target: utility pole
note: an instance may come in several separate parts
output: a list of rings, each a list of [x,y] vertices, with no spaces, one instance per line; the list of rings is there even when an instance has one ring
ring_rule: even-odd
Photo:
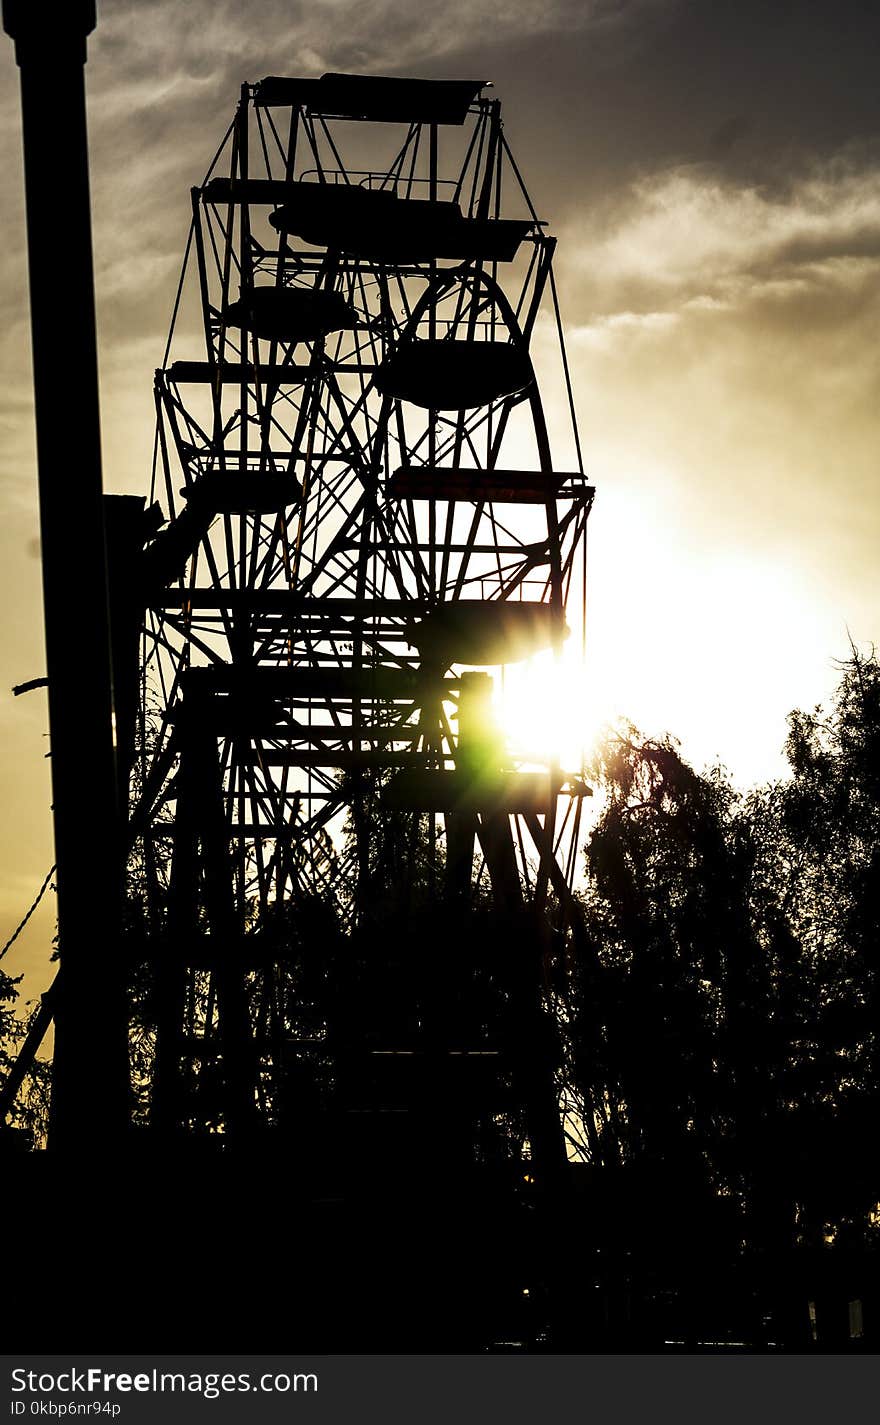
[[[49,1146],[62,1153],[120,1146],[128,1116],[127,1041],[120,920],[123,841],[115,769],[113,703],[102,490],[100,432],[84,74],[87,35],[95,28],[95,0],[67,0],[62,6],[31,0],[3,0],[3,26],[14,41],[21,82],[30,292],[59,925],[60,972],[55,1003],[55,1046]]]

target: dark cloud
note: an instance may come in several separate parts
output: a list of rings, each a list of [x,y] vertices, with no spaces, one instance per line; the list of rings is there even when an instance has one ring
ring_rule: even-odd
[[[724,159],[730,155],[734,147],[750,134],[753,128],[753,122],[747,115],[735,114],[722,121],[710,135],[707,147],[709,153],[717,159]]]

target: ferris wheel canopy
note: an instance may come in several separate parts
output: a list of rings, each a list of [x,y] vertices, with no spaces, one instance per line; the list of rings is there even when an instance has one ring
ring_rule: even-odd
[[[311,245],[330,247],[382,262],[413,262],[431,259],[480,259],[486,261],[513,261],[520,245],[535,224],[530,220],[496,219],[463,216],[459,202],[398,196],[392,189],[373,189],[360,185],[302,181],[288,185],[287,202],[270,215],[268,222],[279,233],[296,235]]]
[[[421,340],[401,344],[391,359],[377,373],[376,386],[383,393],[426,409],[455,410],[474,408],[521,390],[533,380],[532,365],[527,353],[508,343],[487,341],[445,340],[439,341]]]
[[[327,73],[319,78],[286,78],[271,76],[260,81],[254,88],[254,102],[259,107],[303,106],[310,115],[387,122],[463,124],[471,105],[490,81],[433,80]]]
[[[353,330],[359,325],[355,309],[338,292],[313,288],[279,287],[275,285],[255,287],[224,309],[223,316],[226,324],[251,332],[257,337],[294,343],[313,340],[334,331]]]
[[[492,600],[441,604],[411,630],[410,639],[424,657],[435,658],[447,666],[457,663],[467,665],[502,665],[523,660],[552,645],[558,636],[567,637],[570,631],[552,606],[546,603]]]

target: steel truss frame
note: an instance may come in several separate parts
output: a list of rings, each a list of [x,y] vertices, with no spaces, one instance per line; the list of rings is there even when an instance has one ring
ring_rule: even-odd
[[[498,101],[425,81],[336,80],[268,80],[243,87],[237,112],[201,187],[192,190],[192,220],[168,348],[155,380],[156,442],[149,511],[126,534],[140,582],[115,608],[145,608],[137,672],[124,665],[120,742],[132,775],[132,865],[144,904],[154,1040],[148,1099],[156,1131],[247,1135],[296,1120],[299,1134],[326,1085],[351,1084],[378,1055],[421,1058],[420,1101],[438,1108],[448,1095],[450,1054],[499,1059],[490,1089],[473,1090],[470,1144],[513,1103],[520,1114],[518,1140],[548,1172],[561,1153],[550,1004],[576,908],[572,890],[585,786],[556,765],[522,771],[490,728],[487,672],[544,645],[561,652],[575,592],[583,622],[586,523],[594,494],[584,475],[552,271],[555,242],[538,219],[506,141]],[[494,993],[510,1009],[504,1048],[471,1010],[431,1016],[424,987],[378,1040],[366,1022],[390,991],[383,971],[362,1007],[333,1014],[304,988],[321,935],[353,938],[373,966],[428,915],[472,946],[504,926],[516,967]],[[571,421],[574,470],[557,470],[530,349],[538,325],[554,333]],[[374,902],[378,848],[395,838],[406,849],[399,904],[419,907],[415,921]],[[366,1095],[373,1110],[388,1102],[388,1086]]]

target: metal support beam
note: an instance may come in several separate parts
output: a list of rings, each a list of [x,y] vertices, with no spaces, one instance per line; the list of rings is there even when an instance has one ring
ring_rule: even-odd
[[[29,267],[56,854],[60,953],[63,969],[55,1010],[56,1028],[50,1146],[66,1153],[114,1145],[125,1132],[128,1108],[127,1043],[119,920],[121,852],[112,723],[113,710],[104,532],[84,75],[86,40],[95,23],[95,5],[86,0],[48,7],[29,0],[3,0],[3,27],[14,38],[21,79]],[[57,214],[64,222],[64,286],[59,288]],[[65,379],[58,381],[58,352],[62,346],[66,357]],[[47,94],[62,123],[47,123]],[[76,451],[76,475],[70,476],[71,450]],[[83,817],[89,815],[91,830],[83,836]]]

